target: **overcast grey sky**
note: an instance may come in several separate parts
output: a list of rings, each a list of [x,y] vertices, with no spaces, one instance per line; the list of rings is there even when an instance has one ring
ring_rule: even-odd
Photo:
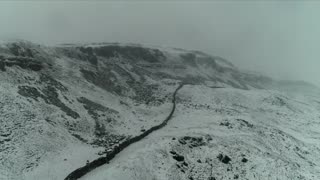
[[[274,77],[285,79],[301,79],[313,82],[319,86],[320,80],[320,2],[312,1],[286,1],[279,2],[229,1],[225,2],[219,1],[212,2],[206,1],[199,2],[195,1],[187,1],[163,2],[157,1],[149,2],[145,1],[125,2],[77,1],[44,2],[36,1],[11,3],[0,1],[0,38],[19,38],[46,44],[85,42],[128,42],[177,47],[191,49],[201,50],[211,54],[223,57],[234,63],[238,67],[265,73]]]

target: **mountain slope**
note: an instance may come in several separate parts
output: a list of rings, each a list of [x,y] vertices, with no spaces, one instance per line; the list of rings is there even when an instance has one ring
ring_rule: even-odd
[[[284,93],[268,90],[246,90],[227,88],[212,89],[202,85],[187,85],[180,91],[178,96],[180,100],[177,104],[177,109],[174,117],[164,129],[153,134],[149,137],[129,148],[108,164],[93,171],[82,178],[86,180],[121,179],[196,179],[202,180],[213,179],[320,179],[319,138],[319,107],[313,99],[289,96]]]
[[[121,142],[140,134],[151,127],[162,122],[171,110],[170,102],[172,93],[178,85],[182,82],[191,84],[188,92],[180,93],[182,95],[187,94],[191,97],[181,98],[181,103],[187,105],[186,100],[204,92],[202,100],[212,96],[210,87],[224,87],[231,91],[223,96],[218,95],[222,100],[239,92],[251,95],[261,91],[264,96],[270,92],[279,93],[270,89],[280,89],[279,82],[267,77],[242,72],[222,58],[211,56],[201,52],[167,48],[145,47],[140,45],[107,43],[77,45],[65,45],[50,47],[22,41],[2,44],[0,48],[0,78],[2,94],[0,104],[1,118],[0,140],[2,144],[0,152],[0,179],[62,179],[72,171],[90,161],[101,156]],[[298,100],[313,107],[309,112],[315,116],[310,119],[302,116],[305,107],[299,107],[292,113],[292,117],[300,116],[305,122],[305,128],[313,133],[314,138],[318,137],[317,130],[313,130],[319,108],[318,97],[302,96]],[[290,103],[283,105],[286,100],[291,100],[291,96],[281,96],[277,94],[266,98],[266,102],[271,101],[267,106],[271,107],[274,103],[291,109]],[[191,114],[199,109],[207,109],[206,105],[195,103],[185,111]],[[216,110],[224,116],[231,112],[227,109]],[[277,116],[272,118],[273,127],[278,125]],[[237,102],[241,106],[252,99]],[[270,114],[281,113],[277,111],[271,111]],[[192,124],[198,127],[202,122]],[[293,127],[301,124],[287,124]],[[208,106],[217,106],[212,103]],[[315,148],[312,153],[318,152]],[[316,170],[309,172],[315,174]],[[230,102],[236,101],[230,98]],[[177,126],[183,126],[184,122]],[[255,114],[251,111],[246,113]],[[268,91],[258,89],[269,89]],[[291,116],[285,119],[290,120]]]

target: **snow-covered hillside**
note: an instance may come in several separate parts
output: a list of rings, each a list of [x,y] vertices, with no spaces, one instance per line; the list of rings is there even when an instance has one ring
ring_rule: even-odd
[[[243,72],[224,59],[200,52],[177,49],[150,47],[138,45],[109,43],[73,45],[65,45],[50,47],[23,41],[0,44],[0,82],[1,86],[0,107],[0,179],[53,179],[63,179],[74,170],[99,157],[105,156],[108,150],[162,122],[170,114],[172,94],[181,83],[188,83],[177,94],[177,107],[174,116],[167,126],[125,149],[108,164],[100,167],[86,175],[84,179],[152,179],[219,179],[229,177],[241,179],[318,179],[320,171],[319,166],[319,144],[320,100],[317,87],[297,82],[283,83],[264,76]],[[293,92],[291,87],[299,87],[299,92]],[[305,86],[309,93],[303,94]]]
[[[82,178],[83,180],[128,179],[146,180],[151,179],[166,179],[170,180],[189,179],[199,180],[218,179],[320,179],[320,145],[319,141],[320,127],[319,120],[320,116],[318,99],[289,96],[281,92],[262,90],[244,90],[229,88],[214,89],[204,86],[186,85],[179,93],[180,100],[177,104],[177,110],[174,117],[166,127],[138,143],[131,146],[110,163],[95,170]]]

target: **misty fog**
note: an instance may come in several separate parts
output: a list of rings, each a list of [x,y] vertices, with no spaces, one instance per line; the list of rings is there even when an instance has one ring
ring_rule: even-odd
[[[247,1],[237,2],[233,1],[223,2],[218,1],[214,2],[179,1],[171,2],[146,2],[142,1],[130,2],[102,2],[98,1],[88,2],[79,1],[75,2],[70,1],[64,2],[43,2],[0,2],[0,21],[1,25],[0,34],[0,39],[24,39],[39,43],[48,44],[87,42],[123,42],[138,43],[200,50],[216,56],[224,57],[239,67],[252,71],[261,72],[274,77],[284,79],[305,80],[320,85],[319,57],[320,27],[320,2],[297,2],[293,1],[283,2],[259,2]]]

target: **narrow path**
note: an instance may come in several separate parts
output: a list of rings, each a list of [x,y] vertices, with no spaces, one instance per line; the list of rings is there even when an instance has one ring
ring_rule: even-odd
[[[112,152],[108,153],[106,157],[101,157],[91,162],[86,165],[75,170],[68,175],[65,179],[66,180],[74,180],[78,179],[96,168],[103,165],[107,163],[111,160],[119,153],[127,147],[132,144],[139,141],[153,132],[162,128],[167,125],[167,122],[171,119],[173,114],[174,114],[176,106],[176,95],[179,90],[184,86],[184,84],[180,84],[174,92],[172,98],[172,105],[173,103],[172,109],[170,113],[164,121],[160,124],[152,127],[143,133],[130,139],[123,142],[114,148]]]

